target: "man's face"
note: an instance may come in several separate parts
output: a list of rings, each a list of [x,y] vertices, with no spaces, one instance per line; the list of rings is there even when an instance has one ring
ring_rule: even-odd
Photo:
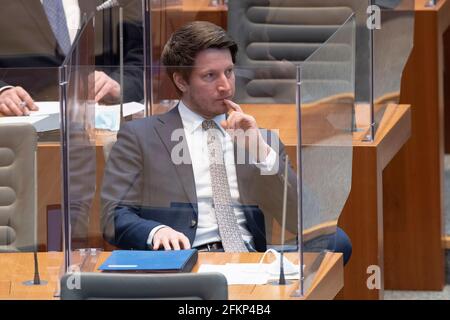
[[[234,65],[232,61],[231,52],[227,49],[209,49],[199,52],[187,84],[184,80],[181,88],[183,102],[195,112],[208,120],[216,116],[227,112],[228,109],[223,100],[230,99],[234,96],[235,88],[235,84]]]

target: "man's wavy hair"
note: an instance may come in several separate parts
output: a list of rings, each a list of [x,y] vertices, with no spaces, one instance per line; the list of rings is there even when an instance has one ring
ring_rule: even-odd
[[[212,23],[204,21],[195,21],[185,25],[173,33],[164,47],[161,58],[163,64],[166,68],[166,72],[173,83],[179,94],[182,94],[174,82],[173,75],[176,72],[180,73],[185,81],[189,83],[189,79],[192,69],[188,67],[194,66],[196,56],[200,52],[207,49],[229,49],[230,51],[233,63],[235,63],[236,56],[238,48],[236,42],[228,35],[224,29]]]

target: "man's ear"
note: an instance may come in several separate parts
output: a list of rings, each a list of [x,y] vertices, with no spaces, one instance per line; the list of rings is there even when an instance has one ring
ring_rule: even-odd
[[[174,73],[173,74],[173,79],[175,84],[180,91],[184,93],[186,90],[188,85],[187,83],[181,74],[177,72],[176,72]]]

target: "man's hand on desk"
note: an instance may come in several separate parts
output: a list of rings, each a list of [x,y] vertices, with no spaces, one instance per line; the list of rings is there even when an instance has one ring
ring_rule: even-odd
[[[31,97],[22,87],[17,86],[15,87],[7,88],[0,92],[0,114],[7,116],[19,116],[28,115],[30,110],[34,111],[39,109]]]
[[[162,247],[166,250],[171,250],[190,249],[190,243],[188,238],[182,233],[178,232],[173,229],[169,227],[163,227],[157,231],[154,235],[153,240],[153,250],[157,250]]]
[[[120,98],[120,87],[119,83],[114,80],[102,71],[95,71],[95,102],[103,102],[109,104],[118,102]]]

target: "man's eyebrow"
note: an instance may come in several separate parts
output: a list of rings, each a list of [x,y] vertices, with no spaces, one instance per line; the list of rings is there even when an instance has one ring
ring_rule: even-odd
[[[217,68],[216,69],[212,68],[202,69],[201,65],[200,67],[197,67],[198,69],[201,73],[214,72],[221,71],[221,69]],[[224,68],[224,70],[230,69],[231,67],[231,69],[235,67],[235,65],[234,64],[230,64],[230,65]]]

